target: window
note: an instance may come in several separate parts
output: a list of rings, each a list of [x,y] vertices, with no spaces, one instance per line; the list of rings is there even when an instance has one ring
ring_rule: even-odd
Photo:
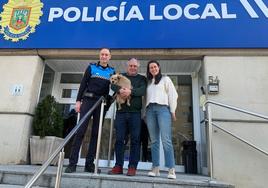
[[[54,79],[55,73],[50,67],[46,65],[45,68],[42,82],[40,95],[39,100],[40,101],[48,95],[52,94],[52,90]]]
[[[75,99],[77,95],[78,91],[78,89],[63,89],[62,92],[62,96],[60,97],[65,98]]]
[[[83,74],[76,74],[72,73],[74,74],[66,73],[65,73],[61,74],[61,76],[60,83],[63,84],[80,84],[81,80],[82,80]]]

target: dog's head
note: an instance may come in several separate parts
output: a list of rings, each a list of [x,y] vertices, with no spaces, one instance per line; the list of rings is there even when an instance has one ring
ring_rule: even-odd
[[[113,75],[110,77],[110,82],[113,84],[117,84],[121,78],[123,76],[121,74],[117,73]]]

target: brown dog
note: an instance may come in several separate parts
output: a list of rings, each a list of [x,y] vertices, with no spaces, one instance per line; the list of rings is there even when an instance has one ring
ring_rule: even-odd
[[[132,88],[131,83],[131,81],[126,77],[121,74],[117,73],[113,75],[110,78],[110,82],[113,84],[120,86],[122,88],[126,88],[130,89]],[[127,105],[130,106],[130,96],[126,98],[121,97],[120,95],[116,94],[116,101],[118,105],[118,110],[122,109],[121,108],[121,104],[125,104],[123,103],[127,102]]]

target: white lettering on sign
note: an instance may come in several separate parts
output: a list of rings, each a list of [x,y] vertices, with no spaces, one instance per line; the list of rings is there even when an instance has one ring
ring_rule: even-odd
[[[200,17],[200,15],[196,13],[191,13],[195,11],[199,8],[199,5],[197,4],[190,4],[188,5],[184,8],[184,13],[185,17],[189,19],[194,19],[192,20],[197,19],[201,18]]]
[[[216,19],[220,19],[221,17],[216,9],[213,4],[207,4],[201,16],[201,19],[206,19],[208,17],[214,17]]]
[[[151,5],[150,8],[150,20],[162,20],[163,18],[163,16],[161,15],[156,15],[155,9],[155,5]]]
[[[114,14],[113,16],[109,15],[110,13],[113,14],[111,12],[115,13],[113,12],[117,11],[118,8],[114,6],[111,6],[106,8],[103,10],[103,16],[104,20],[109,21],[113,21],[117,20],[117,18]]]
[[[222,3],[224,4],[221,4],[222,16],[222,18],[227,19],[233,19],[237,18],[236,14],[229,14],[228,11],[228,7],[226,3]]]
[[[88,14],[88,7],[83,7],[82,18],[82,22],[90,22],[94,21],[94,17],[89,17]]]
[[[175,20],[179,19],[182,15],[182,9],[179,5],[173,4],[166,6],[164,9],[163,13],[165,18],[169,20]],[[173,10],[174,12],[175,10],[175,14],[173,15],[172,16],[170,12]]]
[[[132,19],[144,20],[143,16],[142,15],[138,6],[132,6],[132,7],[129,12],[125,20],[128,21],[130,21]]]
[[[188,4],[184,6],[177,4],[169,4],[163,7],[157,7],[157,5],[150,5],[148,9],[144,10],[149,12],[148,17],[144,17],[146,12],[142,12],[138,5],[127,5],[127,2],[121,2],[119,7],[115,6],[110,6],[104,7],[98,6],[94,8],[90,7],[69,7],[65,9],[58,7],[52,7],[49,11],[48,22],[53,22],[58,19],[63,19],[67,22],[75,22],[79,21],[86,22],[96,22],[105,21],[109,22],[122,21],[130,21],[135,20],[139,21],[148,20],[154,21],[163,20],[172,20],[170,21],[178,20],[184,18],[191,20],[195,20],[200,19],[200,20],[211,19],[219,20],[220,19],[235,19],[238,17],[236,13],[229,10],[228,3],[221,3],[220,6],[209,3],[204,6],[200,6],[199,4],[195,3]],[[251,18],[259,18],[259,16],[252,6],[249,2],[249,0],[240,0],[241,5],[246,11]],[[264,15],[268,18],[268,8],[262,0],[253,0]],[[232,9],[234,11],[237,9],[233,6]]]
[[[81,16],[81,10],[80,12],[79,8],[73,7],[69,7],[71,8],[66,9],[66,12],[65,10],[63,16],[66,21],[70,22],[74,22],[78,20],[79,20],[79,19]],[[71,16],[72,15],[74,16]]]
[[[49,15],[48,22],[54,22],[52,21],[56,18],[60,18],[63,14],[63,9],[61,8],[50,8],[50,9]]]

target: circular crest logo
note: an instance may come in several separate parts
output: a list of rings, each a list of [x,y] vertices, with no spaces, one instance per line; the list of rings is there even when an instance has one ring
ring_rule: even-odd
[[[42,4],[40,0],[9,0],[8,3],[3,6],[3,11],[0,15],[1,20],[0,21],[0,34],[1,32],[4,36],[5,41],[6,40],[10,40],[13,42],[17,42],[20,40],[26,40],[28,37],[30,33],[34,33],[35,31],[35,27],[40,24],[40,18],[43,14],[41,10],[43,7],[43,2]]]

